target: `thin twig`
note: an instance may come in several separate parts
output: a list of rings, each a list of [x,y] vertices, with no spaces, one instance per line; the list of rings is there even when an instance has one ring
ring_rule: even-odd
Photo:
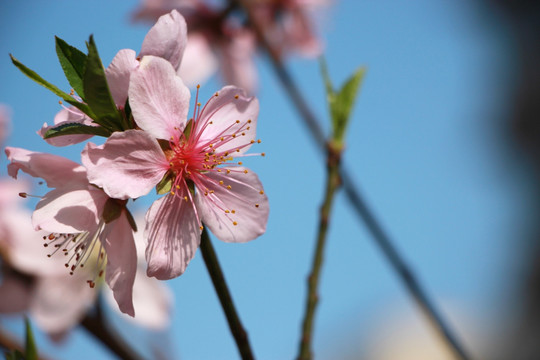
[[[238,315],[231,296],[218,260],[206,228],[204,228],[201,237],[201,242],[200,247],[203,258],[215,289],[228,322],[230,330],[234,338],[242,359],[247,360],[254,359],[247,333],[244,329]]]
[[[96,303],[95,311],[87,313],[81,322],[81,326],[83,327],[98,340],[102,343],[112,352],[121,359],[128,360],[141,360],[145,359],[141,356],[122,339],[117,334],[111,330],[111,326],[105,323],[103,312],[99,300]]]
[[[299,352],[297,360],[308,360],[312,359],[312,353],[311,344],[313,329],[313,324],[316,306],[318,302],[318,296],[317,292],[322,264],[323,260],[324,248],[326,241],[327,233],[334,194],[340,185],[339,166],[341,151],[330,145],[328,146],[327,167],[327,179],[325,196],[323,204],[320,210],[320,217],[317,241],[315,253],[313,258],[312,269],[307,281],[308,287],[304,319],[303,321]]]
[[[344,189],[351,204],[363,221],[371,233],[375,241],[403,282],[408,290],[436,330],[458,358],[465,360],[470,359],[460,342],[437,310],[433,302],[429,298],[410,268],[398,252],[390,239],[367,205],[353,181],[351,176],[344,167],[341,171]],[[270,58],[273,68],[292,102],[300,114],[305,126],[307,127],[318,146],[320,150],[324,150],[325,145],[323,132],[316,117],[311,111],[306,102],[292,78],[285,68],[281,61],[279,54],[266,38],[263,30],[255,19],[249,0],[237,0],[246,11],[251,25],[257,35],[259,42]]]

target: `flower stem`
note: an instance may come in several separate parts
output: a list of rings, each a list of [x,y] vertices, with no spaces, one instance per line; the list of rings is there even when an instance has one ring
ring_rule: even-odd
[[[105,323],[102,309],[99,300],[98,300],[95,307],[95,311],[87,313],[81,322],[81,326],[83,327],[98,340],[102,343],[112,352],[121,359],[128,360],[143,360],[143,358],[114,332],[111,328],[111,326]]]
[[[246,360],[254,358],[248,338],[247,332],[244,329],[236,310],[217,257],[206,228],[204,228],[201,237],[201,242],[200,247],[203,258],[215,289],[228,322],[230,330],[234,338],[242,359]]]
[[[312,353],[311,344],[315,311],[319,298],[317,292],[321,268],[323,260],[324,246],[325,246],[332,204],[336,190],[340,187],[340,183],[339,166],[341,151],[329,145],[327,159],[327,176],[326,191],[324,201],[320,209],[320,218],[316,248],[313,260],[311,272],[307,279],[308,291],[306,299],[306,304],[301,336],[299,352],[297,360],[308,360],[312,359]]]
[[[450,328],[424,290],[410,268],[394,246],[390,238],[384,230],[364,200],[346,169],[341,169],[341,175],[344,189],[351,204],[372,234],[373,238],[397,274],[432,325],[441,337],[452,350],[457,358],[465,360],[470,359],[461,343]],[[300,114],[301,118],[317,144],[320,150],[324,149],[325,144],[323,132],[317,119],[308,106],[306,101],[288,72],[282,63],[279,53],[267,40],[263,30],[254,17],[249,0],[237,0],[245,10],[251,26],[257,36],[259,43],[266,52],[270,59],[274,70],[283,87]]]

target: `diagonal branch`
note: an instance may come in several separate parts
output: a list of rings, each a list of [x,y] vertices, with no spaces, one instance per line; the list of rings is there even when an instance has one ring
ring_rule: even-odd
[[[351,204],[372,234],[373,238],[399,277],[431,323],[459,359],[465,360],[470,359],[461,343],[444,320],[410,268],[395,247],[389,237],[375,217],[352,180],[352,176],[342,167],[341,174],[344,189]],[[270,59],[274,70],[282,85],[296,107],[304,124],[308,128],[320,151],[325,151],[325,137],[317,119],[310,109],[292,78],[285,68],[281,61],[279,54],[266,38],[264,31],[256,21],[249,0],[235,0],[245,9],[251,26],[257,36],[259,43],[266,52]]]

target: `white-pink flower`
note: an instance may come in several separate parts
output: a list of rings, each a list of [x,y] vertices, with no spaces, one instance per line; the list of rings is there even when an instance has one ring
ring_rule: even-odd
[[[245,242],[253,239],[265,232],[269,212],[268,201],[257,175],[242,166],[242,162],[235,159],[242,157],[252,144],[256,142],[255,133],[259,106],[257,98],[246,96],[242,89],[230,86],[225,87],[218,92],[202,107],[198,104],[193,119],[187,120],[190,95],[189,91],[170,63],[158,57],[148,56],[143,58],[137,71],[132,74],[129,90],[130,104],[134,118],[141,130],[131,130],[115,133],[101,146],[88,143],[82,154],[83,164],[88,168],[88,181],[102,188],[109,196],[120,199],[136,198],[150,192],[154,186],[168,181],[171,187],[167,194],[156,201],[147,212],[145,233],[148,241],[146,256],[148,263],[148,275],[163,279],[170,279],[183,273],[198,247],[203,223],[220,239],[227,242]]]
[[[94,277],[86,280],[92,288],[105,270],[105,280],[114,293],[115,298],[122,312],[134,316],[132,297],[132,291],[137,263],[137,259],[129,213],[125,207],[125,202],[109,198],[103,191],[89,184],[85,168],[65,158],[49,154],[34,152],[19,148],[7,147],[5,151],[9,160],[8,174],[16,179],[19,169],[32,176],[44,179],[48,187],[54,188],[42,197],[32,215],[32,222],[35,230],[43,230],[49,234],[43,238],[45,245],[51,249],[50,255],[65,256],[65,265],[71,273],[76,274],[80,267],[94,267]]]
[[[149,31],[145,37],[138,58],[134,50],[128,49],[123,49],[118,52],[105,70],[107,81],[112,98],[119,109],[124,109],[128,95],[129,82],[131,73],[138,67],[139,63],[137,59],[147,55],[158,56],[170,62],[175,69],[179,68],[186,47],[187,37],[187,29],[185,20],[175,9],[168,13],[160,16],[156,23]],[[49,126],[46,122],[37,133],[42,137],[49,130],[67,123],[79,123],[87,125],[96,125],[93,120],[74,107],[70,107],[62,110],[55,116],[54,125]],[[56,146],[64,146],[82,142],[92,137],[92,135],[66,135],[45,139],[50,144]]]

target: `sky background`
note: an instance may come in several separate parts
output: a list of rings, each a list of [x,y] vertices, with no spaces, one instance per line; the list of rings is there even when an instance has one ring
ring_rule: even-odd
[[[503,120],[509,111],[508,99],[513,77],[512,38],[497,12],[477,2],[461,1],[336,1],[321,12],[319,28],[331,77],[339,85],[361,64],[368,70],[352,115],[343,162],[373,210],[436,303],[473,354],[479,354],[506,329],[499,326],[514,310],[508,307],[517,292],[521,249],[515,246],[527,219],[528,179],[522,163],[510,149]],[[297,351],[306,288],[305,280],[310,267],[325,177],[324,160],[296,115],[295,108],[276,79],[268,61],[261,54],[256,61],[260,75],[258,136],[263,143],[253,150],[267,153],[265,158],[251,158],[245,163],[260,176],[270,201],[270,216],[266,234],[248,244],[227,244],[213,240],[228,283],[258,359],[291,359]],[[121,48],[131,48],[138,52],[149,26],[129,21],[139,1],[4,1],[0,6],[0,101],[12,108],[13,131],[6,145],[62,155],[79,162],[83,145],[57,149],[43,142],[35,132],[45,122],[51,123],[59,107],[57,97],[21,74],[9,61],[9,53],[59,87],[69,89],[55,54],[54,34],[82,49],[89,35],[93,34],[105,66]],[[355,357],[376,358],[377,343],[391,348],[400,329],[431,345],[435,341],[428,325],[342,194],[338,194],[332,215],[315,326],[314,349],[318,359]],[[238,354],[199,252],[181,277],[167,282],[176,296],[170,331],[151,335],[116,318],[113,323],[147,355],[153,343],[183,359],[235,359]],[[294,58],[287,64],[303,93],[327,130],[328,119],[324,93],[317,60]],[[39,347],[44,353],[58,359],[113,359],[109,352],[96,344],[82,329],[76,329],[62,346],[56,346],[38,331]],[[1,323],[17,335],[22,334],[21,319],[13,316],[0,318]],[[200,99],[206,99],[222,86],[218,77],[202,85]],[[155,198],[138,201],[139,211],[144,211]],[[6,175],[4,154],[0,174]]]

